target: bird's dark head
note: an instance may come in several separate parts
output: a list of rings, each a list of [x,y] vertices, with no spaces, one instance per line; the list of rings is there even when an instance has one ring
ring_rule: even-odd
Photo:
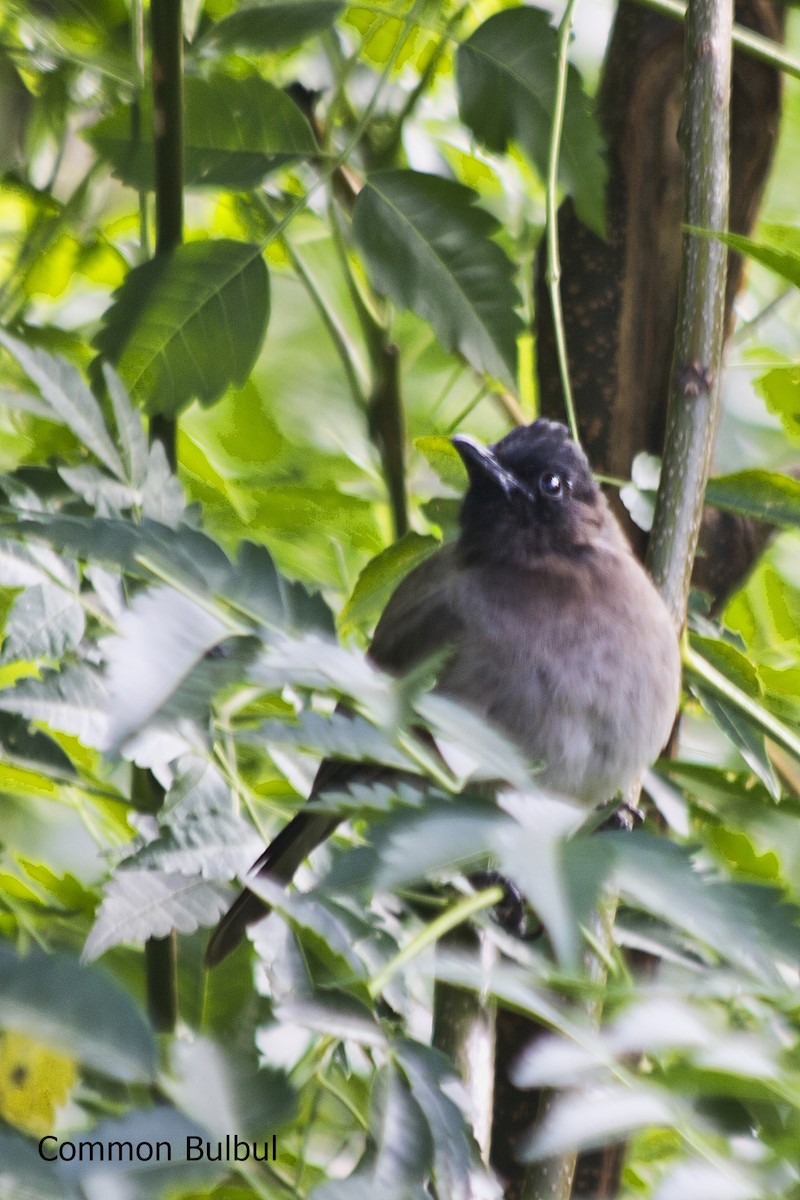
[[[467,469],[470,483],[461,509],[461,544],[469,560],[523,563],[546,553],[574,554],[590,544],[609,519],[607,507],[580,447],[572,440],[565,426],[542,418],[529,425],[516,428],[499,441],[487,447],[464,435],[458,435],[452,439]]]

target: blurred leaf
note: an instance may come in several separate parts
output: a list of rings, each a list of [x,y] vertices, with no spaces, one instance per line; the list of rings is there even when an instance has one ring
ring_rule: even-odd
[[[83,952],[84,961],[91,962],[119,943],[142,943],[151,937],[165,937],[174,929],[181,933],[193,933],[201,926],[213,926],[227,907],[230,899],[230,892],[218,883],[206,880],[199,875],[188,875],[138,869],[124,869],[117,872],[108,884],[94,925],[86,941]]]
[[[181,763],[177,781],[169,791],[158,814],[159,834],[123,862],[122,869],[143,868],[187,875],[200,875],[206,879],[229,879],[246,870],[262,848],[262,841],[253,828],[234,810],[229,787],[216,766],[199,760],[192,771],[185,773]]]
[[[800,368],[796,363],[788,366],[775,367],[756,381],[756,388],[762,395],[770,412],[779,417],[788,435],[796,439],[800,436]]]
[[[103,327],[94,340],[97,350],[113,362],[127,387],[149,412],[174,416],[196,398],[203,404],[212,404],[230,384],[243,385],[251,370],[264,337],[270,310],[269,279],[264,261],[258,246],[227,240],[192,242],[132,269],[105,314]]]
[[[43,1160],[35,1144],[29,1139],[8,1128],[0,1127],[0,1160],[3,1164],[0,1182],[0,1200],[81,1200],[77,1187],[50,1164]]]
[[[72,1055],[86,1065],[110,1077],[128,1082],[151,1080],[155,1069],[156,1051],[152,1033],[141,1012],[124,990],[104,973],[67,957],[35,953],[21,959],[8,949],[0,948],[0,1023],[6,1029],[18,1031]]]
[[[0,1116],[15,1127],[34,1136],[46,1135],[55,1127],[56,1113],[68,1100],[78,1080],[77,1063],[73,1057],[60,1054],[26,1035],[6,1031],[0,1038]]]
[[[722,510],[738,513],[772,524],[789,527],[800,525],[800,481],[784,475],[760,469],[749,469],[725,476],[717,476],[709,480],[706,492],[706,502]]]
[[[341,0],[262,0],[229,15],[211,26],[198,44],[198,50],[229,51],[256,53],[279,50],[296,45],[329,27],[345,7]]]
[[[346,1180],[324,1184],[312,1192],[311,1200],[373,1200],[377,1193],[385,1200],[424,1200],[429,1193],[425,1186],[433,1161],[433,1145],[428,1125],[418,1104],[398,1069],[391,1064],[377,1072],[373,1086],[370,1114],[370,1135],[367,1148],[355,1171]]]
[[[354,587],[339,616],[339,627],[345,632],[353,628],[362,628],[374,625],[393,591],[404,577],[438,548],[440,544],[436,538],[410,532],[371,559],[362,570]]]
[[[208,651],[230,633],[230,628],[221,620],[188,596],[169,588],[157,587],[137,594],[129,609],[121,615],[116,634],[103,639],[101,646],[106,662],[108,728],[106,748],[116,750],[160,709],[179,684]]]
[[[209,78],[185,77],[185,183],[187,187],[208,186],[242,191],[254,187],[271,171],[297,157],[319,153],[308,122],[288,95],[256,74],[240,78],[217,73]],[[141,131],[137,138],[131,106],[126,103],[120,105],[85,132],[95,151],[110,163],[114,175],[129,186],[142,190],[154,188],[153,115],[148,104],[138,116]]]
[[[460,118],[489,149],[502,153],[511,139],[518,142],[544,179],[547,174],[549,144],[556,91],[557,65],[557,37],[548,12],[524,6],[491,15],[459,48],[455,59]],[[606,171],[603,142],[576,69],[569,65],[559,168],[562,185],[573,195],[579,219],[600,236],[604,236]]]
[[[41,721],[55,731],[73,734],[86,746],[102,745],[107,735],[107,694],[98,673],[85,665],[69,664],[61,671],[44,671],[40,678],[24,678],[13,687],[0,690],[0,710],[17,714],[29,720]]]
[[[184,1113],[218,1139],[234,1133],[245,1139],[262,1139],[293,1117],[296,1106],[296,1095],[283,1072],[259,1067],[254,1050],[246,1054],[216,1044],[204,1037],[194,1035],[175,1039],[169,1071],[163,1075],[162,1084],[168,1096]]]
[[[795,286],[800,288],[800,231],[793,226],[764,223],[759,229],[760,240],[751,239],[738,234],[697,231],[705,236],[713,237],[724,244],[757,261]]]
[[[616,857],[615,879],[625,897],[674,926],[684,929],[702,945],[710,946],[722,958],[734,963],[752,978],[774,984],[780,977],[780,962],[794,961],[800,952],[800,929],[795,922],[797,914],[776,889],[757,885],[732,883],[712,876],[694,863],[691,850],[645,834],[627,835],[603,833],[597,835]]]
[[[68,777],[74,775],[75,769],[71,760],[56,742],[45,733],[30,726],[27,720],[8,712],[0,712],[0,758],[6,762],[12,762],[39,770]]]
[[[86,447],[119,479],[124,479],[124,468],[107,430],[99,405],[78,371],[63,358],[54,356],[43,350],[35,349],[0,329],[0,343],[13,354],[33,383],[37,386],[53,420],[65,424]]]
[[[434,1160],[434,1176],[438,1191],[450,1200],[470,1200],[474,1195],[471,1168],[478,1163],[478,1152],[471,1130],[462,1112],[446,1093],[443,1085],[456,1078],[452,1063],[436,1049],[408,1040],[401,1040],[394,1044],[397,1061],[406,1076],[413,1097],[423,1114],[430,1130]]]
[[[466,469],[450,438],[439,436],[423,436],[415,439],[414,445],[425,457],[442,482],[460,494],[466,490],[468,479]]]
[[[132,488],[138,488],[144,485],[148,464],[148,446],[142,423],[141,415],[132,405],[127,390],[116,372],[109,364],[103,364],[102,371],[103,380],[111,403],[121,455],[125,471],[125,478]]]
[[[172,1152],[169,1161],[154,1154],[151,1158],[135,1158],[129,1163],[123,1158],[112,1160],[107,1151],[105,1163],[90,1159],[85,1154],[59,1163],[59,1172],[65,1180],[78,1183],[80,1197],[91,1200],[152,1200],[178,1194],[189,1194],[183,1189],[204,1189],[224,1177],[230,1169],[225,1162],[185,1161],[187,1138],[194,1138],[193,1146],[204,1143],[208,1137],[208,1129],[160,1101],[153,1107],[128,1110],[123,1116],[106,1118],[90,1128],[81,1130],[82,1138],[106,1148],[114,1144],[156,1147],[159,1142],[166,1142]]]
[[[2,648],[2,659],[6,661],[25,660],[29,661],[43,658],[58,660],[68,651],[75,649],[82,640],[85,630],[85,620],[83,607],[76,594],[71,594],[61,587],[49,583],[27,588],[17,597],[5,625],[5,636]]]
[[[609,1143],[622,1141],[631,1132],[651,1125],[672,1126],[676,1119],[675,1110],[667,1095],[643,1086],[636,1088],[621,1085],[589,1088],[579,1093],[571,1093],[557,1099],[537,1131],[519,1149],[519,1157],[524,1161],[561,1155],[569,1151],[599,1148]]]
[[[411,171],[377,171],[370,174],[357,199],[353,219],[353,233],[376,289],[388,295],[400,308],[408,308],[431,323],[445,350],[459,350],[476,370],[501,378],[513,388],[516,377],[516,338],[522,324],[516,310],[522,302],[513,280],[514,267],[503,251],[489,237],[498,226],[494,218],[474,204],[479,195],[471,189],[442,178]]]

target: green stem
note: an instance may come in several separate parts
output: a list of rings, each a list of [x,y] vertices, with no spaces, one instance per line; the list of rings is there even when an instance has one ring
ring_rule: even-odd
[[[695,676],[701,683],[720,697],[734,705],[776,743],[800,760],[800,737],[781,721],[719,671],[691,647],[688,638],[684,637],[682,645],[682,654],[683,662],[689,674]]]
[[[579,442],[579,437],[569,374],[565,331],[560,290],[561,270],[558,237],[558,171],[566,96],[568,61],[567,56],[572,25],[572,14],[576,0],[568,0],[564,13],[558,27],[556,91],[554,101],[548,159],[546,194],[546,275],[552,314],[559,370],[568,425],[574,441]]]
[[[503,897],[503,890],[496,884],[460,901],[426,926],[381,969],[368,983],[367,989],[371,998],[377,997],[395,973],[416,957],[424,950],[439,940],[446,934],[473,916],[478,912],[491,907],[500,902]]]
[[[679,129],[684,163],[684,227],[680,299],[669,398],[664,456],[653,524],[646,561],[678,629],[683,626],[713,444],[719,416],[719,387],[724,330],[724,309],[728,251],[718,239],[698,235],[692,230],[726,232],[728,219],[732,0],[690,0],[686,20],[684,109]]]
[[[145,25],[143,0],[133,0],[131,13],[132,45],[135,74],[135,96],[131,106],[132,142],[136,145],[141,139],[141,126],[142,100],[145,88]],[[141,187],[138,192],[139,222],[139,253],[141,261],[147,261],[151,255],[147,200],[147,190]]]
[[[183,119],[183,40],[181,0],[151,0],[152,71],[156,230],[156,255],[169,254],[183,241],[183,227],[184,136]],[[177,422],[172,418],[157,413],[150,421],[150,441],[161,441],[173,472],[177,466]]]

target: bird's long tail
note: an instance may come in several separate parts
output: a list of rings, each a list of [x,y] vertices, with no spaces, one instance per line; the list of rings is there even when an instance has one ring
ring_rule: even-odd
[[[316,847],[330,835],[342,819],[328,812],[315,813],[303,810],[291,821],[272,842],[253,866],[251,874],[268,877],[283,883],[289,883],[300,865]],[[252,891],[244,890],[221,919],[210,939],[205,953],[205,963],[208,968],[214,967],[230,954],[242,940],[248,926],[270,913],[269,905]]]

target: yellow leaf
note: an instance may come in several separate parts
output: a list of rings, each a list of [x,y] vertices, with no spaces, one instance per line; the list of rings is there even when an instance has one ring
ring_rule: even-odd
[[[62,1055],[22,1034],[7,1031],[0,1040],[0,1117],[24,1132],[39,1136],[53,1130],[56,1110],[66,1102],[77,1081],[78,1074],[75,1060]]]

